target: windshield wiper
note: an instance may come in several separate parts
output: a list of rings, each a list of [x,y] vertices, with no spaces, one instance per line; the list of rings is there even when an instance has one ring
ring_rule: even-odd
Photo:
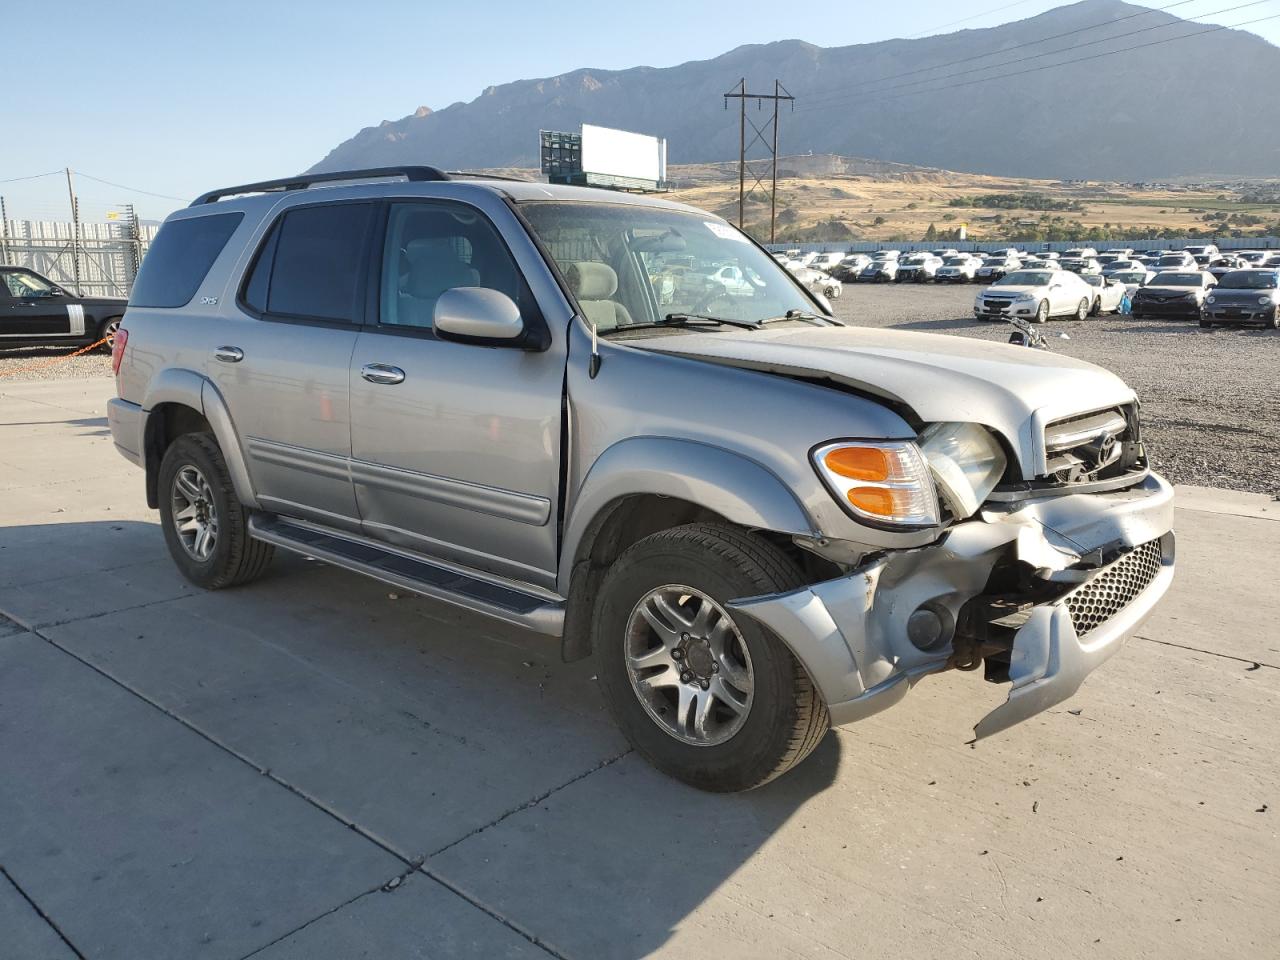
[[[600,332],[604,334],[633,330],[671,327],[722,326],[732,326],[747,329],[756,329],[759,325],[753,322],[697,314],[681,313],[672,313],[657,321],[625,324],[620,324],[612,329]]]
[[[806,311],[792,308],[782,315],[765,319],[760,323],[764,324],[789,320],[801,320],[818,323],[824,325],[833,325],[832,318]]]

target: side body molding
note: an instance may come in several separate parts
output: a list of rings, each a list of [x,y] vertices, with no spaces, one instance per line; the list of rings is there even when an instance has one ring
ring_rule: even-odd
[[[742,526],[786,533],[817,536],[816,526],[784,482],[761,464],[730,451],[698,441],[659,437],[640,437],[623,440],[606,449],[591,466],[569,507],[560,554],[558,593],[568,596],[570,577],[582,543],[593,522],[611,503],[632,495],[662,495],[696,503]]]

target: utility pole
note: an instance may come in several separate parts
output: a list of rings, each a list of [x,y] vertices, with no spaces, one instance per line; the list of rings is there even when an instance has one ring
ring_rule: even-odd
[[[74,189],[71,170],[68,166],[65,170],[72,216],[72,224],[73,232],[71,246],[74,284],[77,296],[81,295],[79,254],[80,236],[80,224],[78,202]]]
[[[139,269],[141,258],[141,244],[140,225],[134,204],[130,203],[123,205],[128,223],[128,250],[126,270],[128,288],[130,291]]]
[[[738,225],[741,230],[744,226],[744,207],[746,197],[758,187],[764,189],[763,177],[751,170],[753,185],[748,189],[745,182],[748,169],[747,153],[759,140],[768,150],[771,163],[770,200],[770,242],[776,242],[776,204],[779,108],[782,101],[789,101],[794,110],[794,98],[779,81],[775,79],[775,90],[770,94],[749,92],[744,77],[735,88],[723,95],[726,110],[730,99],[738,99],[740,104],[740,131]],[[748,119],[745,102],[749,99],[755,99],[759,110],[765,100],[772,101],[772,116],[761,127]],[[755,135],[749,144],[746,139],[745,132],[748,122],[752,127]],[[766,140],[766,130],[771,136]]]
[[[0,264],[5,265],[9,265],[8,246],[8,225],[7,210],[4,197],[0,194]]]

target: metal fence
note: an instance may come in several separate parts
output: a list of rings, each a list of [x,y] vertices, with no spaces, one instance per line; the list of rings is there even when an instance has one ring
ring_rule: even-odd
[[[1214,243],[1221,250],[1247,250],[1280,249],[1280,237],[1257,237],[1212,239],[1200,237],[1152,237],[1154,238],[1095,241],[968,241],[943,240],[906,242],[851,241],[820,243],[784,243],[764,244],[772,252],[796,250],[803,252],[825,252],[870,253],[882,249],[893,249],[905,252],[946,248],[964,252],[998,251],[1012,247],[1033,252],[1040,251],[1062,251],[1073,248],[1090,247],[1100,250],[1108,248],[1130,248],[1136,250],[1167,249],[1177,250],[1188,246]]]
[[[41,220],[13,220],[0,215],[0,265],[27,267],[63,287],[83,296],[127,297],[143,257],[158,229],[155,225],[141,225],[131,210],[126,209],[119,219],[111,222],[94,223]]]

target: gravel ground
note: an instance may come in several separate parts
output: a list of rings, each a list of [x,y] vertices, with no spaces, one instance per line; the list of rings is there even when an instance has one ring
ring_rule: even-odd
[[[1196,322],[1135,320],[1128,317],[1110,316],[1082,321],[1054,321],[1045,327],[1052,351],[1090,361],[1113,371],[1135,389],[1141,399],[1144,436],[1154,468],[1172,481],[1280,496],[1280,332],[1238,328],[1200,329]],[[1012,330],[1007,324],[972,319],[971,308],[978,286],[846,284],[836,304],[837,315],[860,325],[924,331],[1005,341]]]
[[[69,358],[71,350],[54,348],[0,350],[0,389],[4,384],[20,381],[93,378],[111,375],[110,358],[107,353],[96,351]]]
[[[1142,400],[1145,437],[1154,467],[1173,481],[1280,496],[1280,332],[1225,328],[1205,330],[1190,322],[1136,321],[1126,317],[1107,317],[1084,321],[1054,321],[1047,328],[1052,350],[1106,366],[1135,388]],[[978,286],[900,285],[846,285],[836,304],[837,315],[862,325],[917,330],[1005,341],[1011,328],[1006,325],[972,319],[971,305]],[[83,378],[110,375],[109,356],[98,352],[60,360],[68,351],[49,349],[0,350],[0,386],[18,380]]]

